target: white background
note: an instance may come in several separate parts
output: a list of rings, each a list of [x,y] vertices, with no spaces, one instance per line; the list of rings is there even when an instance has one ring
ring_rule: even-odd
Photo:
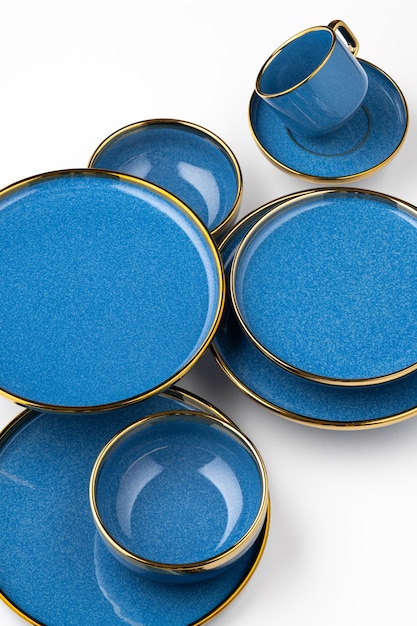
[[[417,82],[415,74],[417,43],[415,24],[405,0],[390,3],[313,1],[286,2],[227,0],[141,0],[49,2],[45,0],[2,2],[0,18],[1,99],[0,112],[0,188],[33,174],[64,168],[84,167],[100,140],[123,125],[150,118],[171,117],[198,123],[220,136],[234,151],[242,168],[244,187],[240,216],[286,193],[318,186],[279,170],[262,155],[251,136],[246,112],[258,70],[270,53],[283,41],[300,30],[339,18],[348,23],[360,41],[359,56],[383,69],[398,83],[409,105],[410,121],[407,139],[394,160],[374,174],[351,184],[394,195],[417,205]],[[210,623],[229,626],[270,625],[295,626],[414,626],[417,622],[416,584],[417,572],[417,418],[381,429],[350,432],[320,430],[287,421],[250,400],[225,377],[208,351],[180,384],[221,408],[251,437],[263,456],[268,469],[272,504],[272,521],[266,551],[256,572],[239,596]],[[0,625],[16,626],[25,622],[0,602]],[[0,427],[19,411],[12,403],[0,400]]]

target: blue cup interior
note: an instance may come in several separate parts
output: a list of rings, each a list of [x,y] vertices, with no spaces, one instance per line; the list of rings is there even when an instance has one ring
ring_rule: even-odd
[[[332,34],[328,29],[310,31],[294,39],[279,49],[265,68],[260,80],[260,88],[263,93],[271,95],[281,93],[294,88],[305,80],[318,69],[330,52],[334,40]]]
[[[169,413],[148,417],[124,431],[107,450],[96,477],[95,502],[101,523],[110,537],[125,551],[149,563],[182,565],[207,561],[230,550],[249,533],[260,513],[265,497],[265,483],[258,461],[239,436],[237,430],[209,416],[201,414]]]
[[[197,214],[210,231],[214,232],[222,228],[224,224],[236,210],[240,199],[241,189],[241,176],[239,167],[234,156],[225,144],[210,132],[195,125],[179,121],[150,120],[129,126],[113,134],[98,147],[90,162],[90,167],[112,170],[147,180],[167,190],[178,197]]]

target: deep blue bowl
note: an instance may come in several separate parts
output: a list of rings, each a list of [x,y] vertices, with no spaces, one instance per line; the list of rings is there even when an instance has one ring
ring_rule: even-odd
[[[112,553],[126,565],[144,575],[162,582],[184,582],[197,581],[220,573],[242,556],[254,543],[265,521],[268,496],[267,475],[262,459],[254,446],[237,427],[207,414],[184,411],[154,414],[131,425],[112,438],[99,455],[92,471],[90,486],[90,500],[93,516],[99,532]]]
[[[100,170],[84,169],[46,173],[14,184],[0,192],[0,226],[2,241],[0,249],[0,392],[19,404],[42,410],[69,412],[114,409],[147,398],[167,388],[186,373],[206,350],[219,323],[224,303],[225,287],[222,265],[217,248],[209,232],[192,210],[171,194],[149,182],[122,174]]]

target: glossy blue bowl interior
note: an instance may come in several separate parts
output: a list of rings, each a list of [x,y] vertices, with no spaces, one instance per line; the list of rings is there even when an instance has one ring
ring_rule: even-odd
[[[148,564],[164,564],[181,566],[209,561],[234,548],[251,530],[260,514],[265,497],[265,482],[257,459],[239,436],[238,431],[206,415],[192,414],[168,414],[153,416],[127,429],[109,445],[97,472],[95,484],[95,503],[102,526],[114,542],[124,551]]]
[[[90,167],[112,170],[144,179],[154,183],[176,195],[196,213],[211,232],[221,228],[223,224],[236,209],[240,198],[241,184],[239,167],[234,157],[226,146],[212,134],[194,125],[175,121],[159,121],[135,124],[120,130],[103,142],[96,151],[90,162]]]

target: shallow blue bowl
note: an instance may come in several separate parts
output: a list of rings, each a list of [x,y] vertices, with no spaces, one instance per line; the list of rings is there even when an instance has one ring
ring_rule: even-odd
[[[264,524],[268,497],[267,475],[262,459],[254,446],[236,426],[205,413],[175,411],[155,414],[131,425],[112,438],[99,455],[93,468],[90,484],[90,501],[93,517],[99,532],[113,555],[129,567],[144,575],[161,582],[183,582],[198,581],[220,573],[242,556],[253,545]]]
[[[219,236],[233,220],[239,207],[242,193],[242,177],[240,167],[234,154],[226,144],[212,132],[193,123],[171,119],[156,119],[143,121],[129,125],[114,132],[98,146],[90,160],[89,167],[116,171],[150,181],[162,187],[177,196],[197,214],[214,237]]]

